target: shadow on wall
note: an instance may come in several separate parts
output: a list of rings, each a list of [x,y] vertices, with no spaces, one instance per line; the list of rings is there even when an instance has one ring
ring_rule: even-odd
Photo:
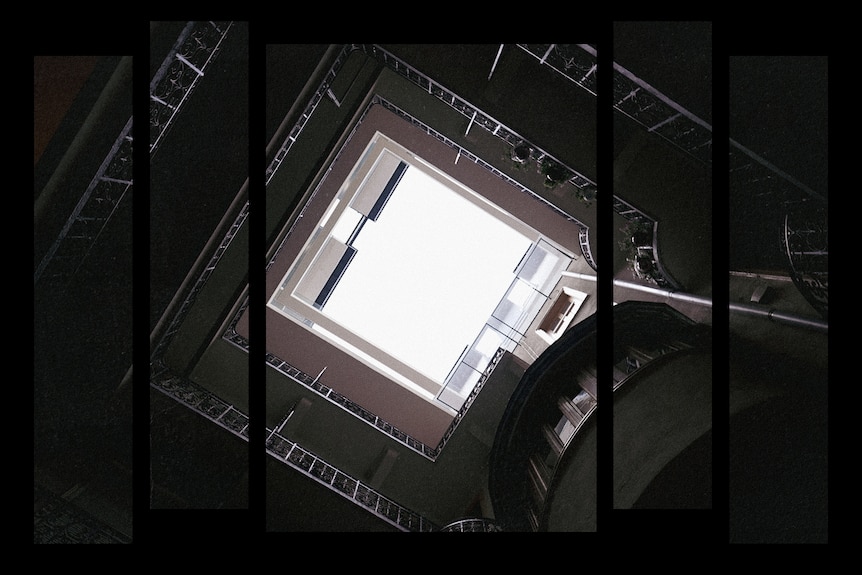
[[[729,466],[730,543],[826,543],[828,536],[828,443],[827,374],[804,357],[780,356],[766,352],[756,344],[731,339],[732,373],[745,375],[745,379],[732,381],[733,387],[743,392],[748,388],[761,387],[755,393],[765,392],[757,403],[732,415],[730,419]]]

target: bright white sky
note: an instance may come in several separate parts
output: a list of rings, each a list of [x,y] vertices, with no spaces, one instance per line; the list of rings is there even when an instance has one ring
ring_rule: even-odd
[[[348,329],[441,384],[466,346],[471,344],[515,277],[513,272],[532,241],[418,169],[409,167],[376,223],[368,220],[353,245],[358,251],[322,312]]]

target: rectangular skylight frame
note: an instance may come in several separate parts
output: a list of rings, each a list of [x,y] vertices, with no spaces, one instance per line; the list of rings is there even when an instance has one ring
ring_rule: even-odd
[[[538,232],[381,133],[377,132],[369,142],[365,151],[341,186],[318,226],[288,270],[269,302],[270,307],[347,353],[447,412],[452,413],[460,407],[458,402],[440,400],[441,394],[452,396],[446,389],[446,384],[460,364],[460,360],[451,366],[449,378],[443,382],[432,380],[405,363],[359,338],[309,305],[308,298],[300,299],[296,297],[297,286],[303,281],[323,243],[331,239],[330,234],[346,210],[350,209],[359,194],[378,175],[375,171],[383,158],[391,162],[393,157],[398,160],[395,169],[390,171],[381,194],[370,193],[374,200],[369,209],[358,206],[369,213],[361,218],[357,231],[367,219],[378,219],[407,167],[415,167],[531,240],[534,244],[528,249],[529,254],[543,238]],[[356,231],[345,243],[349,246],[355,238]],[[337,270],[333,270],[332,277],[338,277]],[[463,393],[457,393],[463,402]],[[523,267],[523,259],[518,267]]]

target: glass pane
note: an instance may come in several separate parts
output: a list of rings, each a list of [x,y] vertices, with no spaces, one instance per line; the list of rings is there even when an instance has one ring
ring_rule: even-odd
[[[567,256],[544,240],[540,240],[524,262],[517,276],[545,295],[549,295],[559,278],[559,274],[568,267],[571,262],[571,258]]]
[[[466,355],[464,361],[468,365],[482,373],[488,364],[500,347],[505,347],[507,339],[504,335],[487,326],[482,331],[473,346]]]
[[[523,335],[540,310],[544,302],[547,298],[531,286],[517,277],[495,310],[493,317],[519,334]]]
[[[342,243],[347,244],[353,233],[363,218],[363,215],[353,209],[347,208],[344,212],[334,226],[331,233],[331,237]]]
[[[481,374],[464,363],[459,364],[446,387],[441,392],[438,399],[443,403],[456,410],[460,409],[478,382]]]

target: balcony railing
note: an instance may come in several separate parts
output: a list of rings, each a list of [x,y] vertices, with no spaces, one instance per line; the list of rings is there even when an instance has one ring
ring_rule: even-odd
[[[415,532],[436,531],[440,529],[427,519],[387,498],[369,486],[339,470],[311,452],[283,437],[275,430],[267,429],[266,449],[268,454],[359,506],[402,531]]]
[[[150,88],[150,156],[154,155],[179,112],[194,90],[210,64],[217,54],[233,23],[206,21],[203,22],[190,22],[184,27],[175,43],[151,81]]]

